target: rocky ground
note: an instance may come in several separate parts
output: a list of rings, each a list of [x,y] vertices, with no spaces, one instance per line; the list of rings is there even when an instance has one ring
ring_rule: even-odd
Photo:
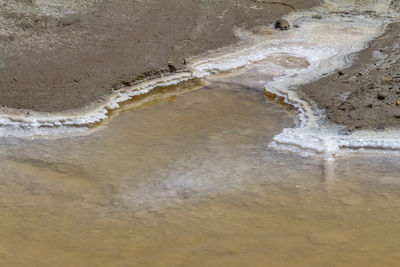
[[[371,129],[382,130],[386,127],[400,127],[400,24],[392,24],[388,28],[385,34],[370,43],[370,47],[362,51],[357,55],[354,63],[350,68],[340,71],[315,82],[302,87],[303,98],[316,102],[319,108],[324,109],[328,119],[339,124],[346,125],[350,129]]]
[[[98,101],[122,85],[128,85],[137,79],[156,74],[159,70],[168,71],[182,67],[185,58],[234,43],[236,39],[233,30],[238,27],[250,28],[274,23],[280,17],[296,9],[307,8],[322,1],[319,0],[292,0],[280,1],[240,0],[208,1],[202,0],[53,0],[0,0],[0,106],[49,112],[81,108],[94,101]]]

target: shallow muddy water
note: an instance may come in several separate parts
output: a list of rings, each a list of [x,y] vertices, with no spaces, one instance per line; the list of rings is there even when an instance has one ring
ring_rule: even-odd
[[[279,152],[268,148],[268,142],[285,127],[293,127],[294,117],[288,110],[265,99],[262,87],[241,85],[245,80],[239,76],[213,80],[202,88],[181,94],[182,89],[177,89],[175,94],[160,94],[149,103],[114,117],[107,125],[87,136],[66,138],[55,140],[25,140],[8,138],[1,140],[0,189],[0,262],[2,266],[397,266],[400,261],[400,174],[400,157],[349,156],[330,161]]]
[[[128,88],[115,96],[112,108],[126,101],[119,109],[104,109],[90,117],[77,115],[68,121],[63,117],[36,117],[31,114],[13,120],[2,117],[0,148],[0,266],[398,266],[400,262],[400,156],[385,154],[329,154],[329,160],[274,150],[270,144],[293,144],[305,147],[326,147],[310,143],[323,133],[320,122],[321,116],[307,103],[292,101],[298,108],[297,113],[271,97],[273,92],[296,101],[296,86],[320,77],[321,72],[332,72],[351,63],[350,53],[358,51],[383,31],[385,22],[376,16],[337,14],[333,10],[369,10],[373,7],[386,13],[390,1],[331,1],[319,19],[304,13],[293,13],[289,18],[300,26],[291,31],[274,33],[261,42],[254,38],[256,45],[233,53],[193,63],[191,72],[173,75],[150,81],[143,87]],[[337,135],[336,128],[323,136],[324,145]],[[57,132],[65,128],[64,139],[58,136],[42,137],[52,132],[52,126]],[[21,139],[9,136],[31,137],[36,134],[43,136],[37,139]],[[203,77],[221,72],[228,72],[223,76]],[[307,124],[310,120],[310,131],[300,132]],[[170,86],[153,90],[159,84]],[[241,67],[233,74],[228,71]],[[293,130],[282,130],[296,126]]]

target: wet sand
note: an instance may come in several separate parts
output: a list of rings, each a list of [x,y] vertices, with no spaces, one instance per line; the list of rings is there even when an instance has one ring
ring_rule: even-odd
[[[346,69],[338,71],[335,73],[310,84],[300,87],[304,99],[316,102],[319,108],[325,110],[328,119],[339,124],[347,126],[350,129],[373,129],[382,130],[386,127],[400,127],[400,54],[399,50],[400,36],[400,24],[396,23],[388,26],[387,31],[380,37],[370,43],[369,47],[356,55],[352,66]]]
[[[398,178],[400,157],[338,157],[334,163],[268,149],[268,142],[285,127],[293,127],[293,114],[265,99],[262,86],[242,86],[243,77],[229,77],[223,80],[216,80],[201,89],[183,94],[178,90],[175,95],[161,96],[131,112],[124,112],[110,121],[108,127],[101,128],[89,136],[71,137],[55,140],[24,140],[13,138],[3,138],[0,144],[0,265],[7,266],[356,266],[395,266],[399,262],[400,186]]]
[[[12,108],[27,109],[49,112],[62,111],[81,108],[95,101],[99,101],[121,86],[125,86],[138,79],[149,77],[184,67],[184,60],[208,51],[233,44],[237,41],[233,31],[236,27],[251,29],[261,25],[269,25],[282,16],[296,9],[307,8],[319,3],[319,0],[304,0],[288,1],[289,5],[266,1],[240,0],[219,1],[153,0],[144,1],[134,0],[120,0],[116,1],[100,0],[70,1],[66,3],[58,1],[10,1],[6,0],[0,7],[0,24],[4,28],[0,36],[0,105]]]

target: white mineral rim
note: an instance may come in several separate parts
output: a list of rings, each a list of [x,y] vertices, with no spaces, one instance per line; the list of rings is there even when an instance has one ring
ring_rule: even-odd
[[[49,113],[4,109],[0,113],[0,136],[5,137],[9,136],[25,138],[55,138],[78,134],[87,134],[96,129],[93,125],[109,118],[110,111],[119,108],[121,103],[125,102],[135,96],[148,93],[155,88],[178,84],[185,81],[234,70],[240,68],[253,67],[262,62],[265,66],[272,57],[289,56],[301,59],[309,63],[307,67],[297,68],[276,69],[275,78],[265,84],[265,90],[276,95],[284,97],[285,102],[297,108],[299,122],[296,128],[286,129],[275,137],[269,146],[277,149],[293,151],[304,154],[321,155],[329,159],[335,154],[350,150],[371,149],[386,151],[400,151],[400,132],[396,129],[388,129],[383,132],[367,131],[357,131],[347,136],[338,134],[343,127],[324,121],[324,112],[298,97],[296,87],[317,80],[323,76],[351,65],[355,53],[367,47],[369,42],[382,34],[389,23],[399,21],[399,15],[389,1],[343,1],[327,0],[323,6],[307,11],[290,13],[286,18],[293,27],[290,31],[274,31],[270,25],[266,30],[267,34],[256,35],[243,31],[236,31],[242,41],[240,45],[214,52],[211,56],[191,60],[185,71],[142,82],[136,85],[118,90],[101,103],[93,104],[83,109],[69,112]]]

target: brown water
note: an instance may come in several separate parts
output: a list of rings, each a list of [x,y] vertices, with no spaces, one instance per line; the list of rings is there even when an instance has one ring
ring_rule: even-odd
[[[0,266],[399,266],[400,260],[400,158],[364,156],[340,158],[331,163],[312,158],[305,158],[268,149],[268,142],[285,127],[293,126],[293,116],[285,109],[266,100],[261,89],[239,85],[236,80],[227,78],[224,82],[215,81],[201,89],[178,95],[157,93],[152,102],[115,117],[101,129],[87,136],[65,138],[57,140],[32,140],[2,139],[0,145]]]

